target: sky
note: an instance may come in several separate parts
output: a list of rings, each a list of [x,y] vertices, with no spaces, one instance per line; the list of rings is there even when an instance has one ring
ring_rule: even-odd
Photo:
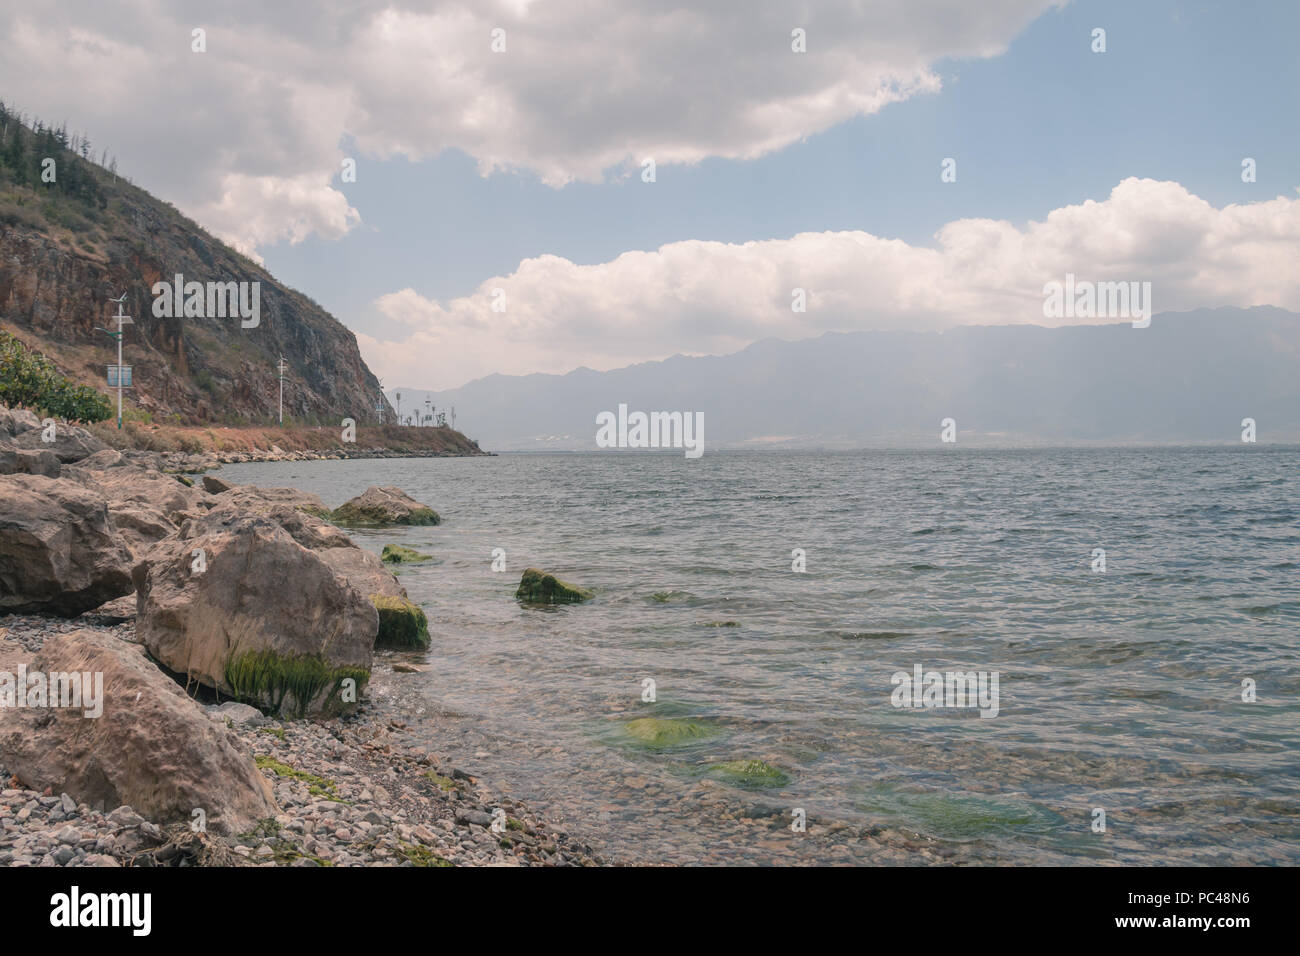
[[[1269,304],[1300,310],[1300,129],[1295,122],[1300,4],[1288,2],[1052,2],[1048,0],[891,0],[848,4],[546,0],[468,3],[349,0],[207,3],[188,0],[72,1],[50,6],[0,2],[0,98],[48,121],[65,122],[117,156],[119,169],[316,300],[357,333],[364,357],[388,387],[445,389],[488,374],[607,369],[678,354],[725,354],[767,337],[798,339],[833,332],[1010,323],[1077,324],[1043,316],[1044,283],[1072,274],[1097,281],[1151,281],[1154,311]],[[792,311],[793,289],[804,289],[807,311]],[[1243,159],[1255,160],[1255,182],[1242,182]],[[806,53],[792,50],[794,29],[805,31]],[[940,177],[946,158],[955,160],[955,182]],[[1105,30],[1105,52],[1094,51],[1096,28]],[[654,159],[654,182],[643,181],[645,159]]]

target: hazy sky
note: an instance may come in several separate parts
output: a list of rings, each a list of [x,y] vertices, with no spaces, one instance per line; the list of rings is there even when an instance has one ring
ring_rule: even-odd
[[[389,386],[447,388],[487,373],[609,368],[673,354],[730,352],[762,337],[802,338],[825,331],[1044,320],[1042,285],[1069,272],[1095,280],[1151,281],[1155,310],[1265,303],[1300,309],[1300,134],[1296,122],[1300,4],[1288,2],[1047,2],[1039,0],[886,0],[870,3],[636,2],[283,2],[65,1],[57,7],[0,2],[0,96],[28,112],[88,133],[96,152],[106,145],[132,179],[263,261],[280,278],[310,295],[357,332],[365,358]],[[790,310],[794,287],[807,289],[808,312]],[[956,159],[956,182],[940,182],[942,160]],[[792,29],[806,30],[807,53],[792,52]],[[192,53],[192,29],[206,30],[206,53]],[[341,162],[356,159],[357,182],[341,181]],[[1244,157],[1256,160],[1257,182],[1242,182]],[[1091,51],[1096,27],[1106,29],[1106,53]],[[493,28],[505,30],[505,53],[491,51]],[[656,160],[656,182],[642,182],[644,159]],[[492,311],[494,288],[504,289],[506,312]]]

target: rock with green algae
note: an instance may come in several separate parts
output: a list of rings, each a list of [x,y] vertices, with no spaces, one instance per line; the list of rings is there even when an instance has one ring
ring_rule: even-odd
[[[226,666],[224,678],[237,700],[256,704],[272,713],[303,717],[317,714],[333,716],[353,710],[371,676],[369,668],[337,666],[317,655],[281,655],[269,649],[232,655]]]
[[[595,596],[591,591],[558,579],[553,575],[534,568],[524,570],[520,584],[516,592],[516,598],[527,603],[542,604],[581,603],[591,599]]]
[[[431,556],[400,545],[388,544],[383,547],[381,558],[384,563],[397,564],[417,563],[430,560]]]
[[[376,594],[370,596],[379,616],[379,629],[375,646],[403,649],[426,649],[430,642],[426,612],[405,598]]]
[[[713,765],[710,769],[709,774],[729,784],[748,789],[764,789],[784,787],[790,782],[790,777],[783,771],[761,760],[751,759],[731,761]]]
[[[392,486],[372,486],[362,494],[350,500],[332,512],[332,520],[342,525],[379,527],[394,525],[410,525],[419,526],[441,524],[440,516],[431,508],[417,502],[400,489]]]
[[[700,723],[687,720],[647,717],[633,720],[623,724],[624,731],[635,740],[649,747],[658,748],[670,747],[708,736],[710,728]]]

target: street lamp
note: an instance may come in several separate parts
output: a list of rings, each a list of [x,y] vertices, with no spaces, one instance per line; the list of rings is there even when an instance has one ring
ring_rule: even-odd
[[[127,293],[123,293],[120,298],[108,300],[118,304],[118,313],[112,318],[116,319],[118,327],[116,332],[97,326],[95,330],[102,331],[117,340],[118,358],[117,365],[110,368],[108,376],[108,383],[110,387],[116,382],[118,393],[118,406],[117,427],[121,431],[123,420],[123,390],[125,379],[129,378],[129,371],[122,366],[122,341],[124,333],[123,328],[125,324],[133,324],[133,320],[123,312],[124,304]]]

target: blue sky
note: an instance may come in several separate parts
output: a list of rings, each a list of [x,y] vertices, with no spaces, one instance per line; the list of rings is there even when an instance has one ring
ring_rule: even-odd
[[[1300,167],[1300,132],[1292,94],[1300,90],[1300,62],[1293,50],[1300,29],[1300,4],[1176,2],[1082,2],[1041,15],[998,58],[938,63],[945,88],[855,119],[755,161],[709,159],[697,165],[660,167],[654,185],[633,177],[598,185],[575,183],[552,189],[528,171],[480,175],[473,159],[457,149],[421,162],[361,159],[357,183],[338,184],[365,223],[337,241],[312,238],[295,246],[282,242],[260,250],[273,274],[311,294],[356,329],[382,335],[394,329],[371,305],[377,296],[407,286],[438,300],[469,294],[487,276],[510,274],[522,259],[550,252],[586,265],[687,238],[740,242],[828,230],[861,230],[926,246],[943,223],[964,217],[990,217],[1024,223],[1060,206],[1104,198],[1117,183],[1130,176],[1176,181],[1216,206],[1294,193]],[[950,155],[958,160],[957,183],[939,183],[939,162]],[[1258,159],[1258,182],[1242,184],[1239,162],[1248,155]],[[1090,51],[1094,26],[1107,29],[1107,53]]]

